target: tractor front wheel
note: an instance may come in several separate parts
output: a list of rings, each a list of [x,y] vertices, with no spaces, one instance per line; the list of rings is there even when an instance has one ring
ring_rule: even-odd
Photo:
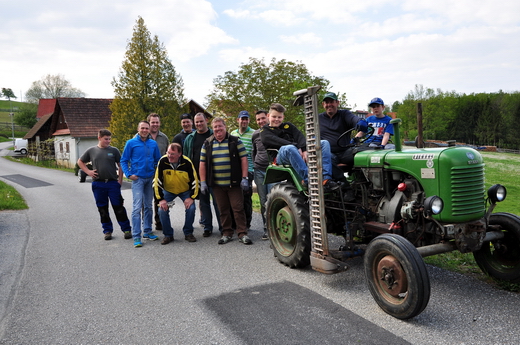
[[[383,234],[372,240],[368,245],[364,259],[364,268],[369,289],[377,304],[387,313],[399,319],[409,319],[421,313],[428,304],[430,296],[430,282],[425,263],[417,250],[408,240],[401,236],[393,234]]]

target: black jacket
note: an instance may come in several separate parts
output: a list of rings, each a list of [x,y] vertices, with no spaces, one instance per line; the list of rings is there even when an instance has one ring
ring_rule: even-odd
[[[304,136],[298,129],[298,128],[291,123],[287,122],[283,122],[279,127],[273,127],[266,125],[260,130],[260,134],[261,140],[265,148],[271,157],[276,156],[269,149],[278,149],[283,146],[288,145],[293,145],[302,150],[303,152],[306,151],[306,141]]]

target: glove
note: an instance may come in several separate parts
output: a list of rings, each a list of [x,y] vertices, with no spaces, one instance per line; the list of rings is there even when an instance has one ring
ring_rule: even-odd
[[[206,181],[201,181],[201,185],[200,190],[202,194],[206,194],[207,193],[209,189],[207,185]]]
[[[362,120],[359,120],[355,128],[355,129],[364,133],[367,133],[368,129],[368,124],[366,120],[364,119],[360,119]]]
[[[244,177],[241,182],[240,185],[243,191],[246,192],[249,190],[249,183],[248,178]]]

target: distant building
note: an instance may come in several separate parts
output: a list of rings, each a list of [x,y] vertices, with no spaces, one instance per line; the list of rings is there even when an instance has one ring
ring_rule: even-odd
[[[99,129],[108,128],[112,113],[109,107],[113,99],[77,98],[57,98],[55,99],[40,99],[37,112],[38,121],[23,138],[29,140],[29,147],[40,147],[40,143],[50,138],[54,139],[53,151],[57,164],[73,169],[78,159],[86,149],[98,143],[97,137]],[[187,104],[190,113],[194,115],[199,112],[204,112],[209,118],[213,117],[203,107],[193,100],[189,100]],[[35,160],[44,159],[36,154],[29,148],[29,155],[33,155]]]
[[[112,99],[72,98],[57,98],[55,99],[44,99],[40,100],[37,113],[38,121],[23,138],[29,140],[29,147],[33,144],[37,144],[50,138],[54,138],[54,153],[57,164],[67,167],[73,168],[80,155],[89,147],[97,144],[97,136],[99,129],[108,128],[109,123],[112,114],[109,108]],[[35,159],[40,159],[36,155]]]

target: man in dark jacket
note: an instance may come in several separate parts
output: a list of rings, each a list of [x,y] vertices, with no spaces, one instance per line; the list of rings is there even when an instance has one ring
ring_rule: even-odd
[[[212,187],[220,213],[221,221],[223,228],[222,238],[217,243],[224,244],[232,240],[233,232],[231,210],[233,211],[233,215],[236,223],[236,230],[240,242],[247,245],[252,244],[252,242],[247,235],[247,229],[243,198],[243,191],[249,190],[248,173],[248,163],[246,150],[239,138],[232,136],[227,133],[225,121],[218,117],[213,119],[212,126],[214,134],[205,141],[201,151],[199,171],[201,183],[201,193],[209,193],[209,187]]]
[[[260,129],[268,123],[267,112],[263,110],[258,110],[255,115],[257,124],[259,128],[253,133],[252,140],[253,147],[252,150],[252,157],[254,168],[254,179],[260,203],[264,232],[261,240],[268,240],[267,227],[266,229],[265,207],[267,200],[267,195],[270,189],[270,185],[265,185],[264,182],[266,169],[269,164],[269,158],[260,137]]]
[[[181,120],[181,125],[182,129],[181,132],[174,136],[172,142],[177,143],[179,143],[182,147],[184,146],[184,142],[187,136],[193,132],[193,123],[192,116],[189,114],[185,113],[180,116]]]
[[[201,149],[205,140],[213,134],[212,129],[208,128],[208,120],[203,112],[199,112],[194,117],[194,122],[196,130],[186,136],[183,147],[183,153],[192,161],[200,180],[199,162]],[[211,207],[211,199],[213,199],[213,204],[216,218],[218,223],[219,231],[222,232],[222,228],[219,211],[213,193],[212,188],[210,188],[209,193],[199,194],[199,205],[201,214],[200,221],[204,228],[203,237],[210,237],[213,231],[213,221]]]

